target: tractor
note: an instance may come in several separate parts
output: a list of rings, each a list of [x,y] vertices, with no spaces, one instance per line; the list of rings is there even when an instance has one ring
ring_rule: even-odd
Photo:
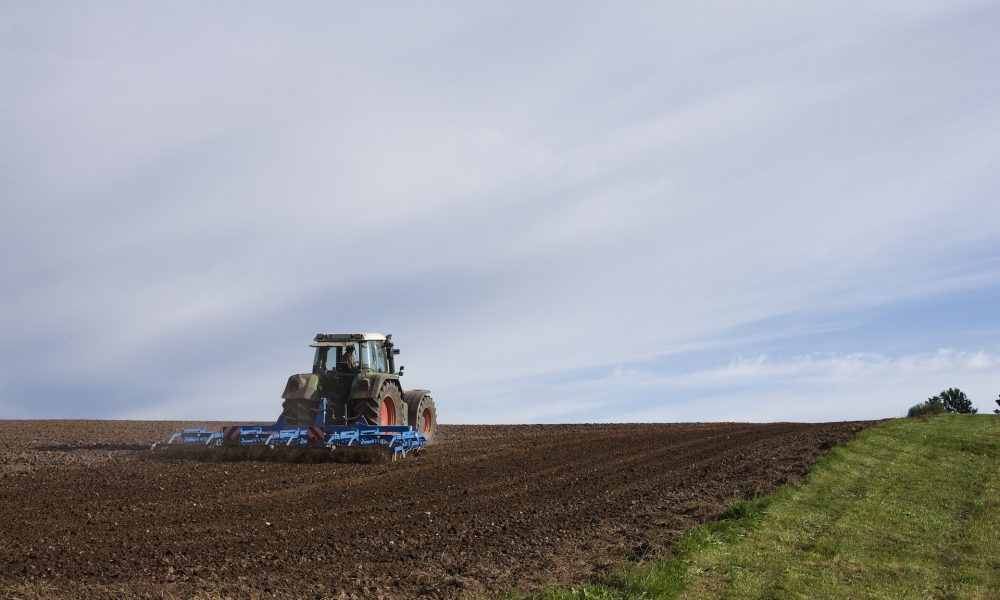
[[[213,432],[205,428],[185,429],[152,446],[162,456],[204,457],[214,460],[229,456],[235,459],[346,460],[350,462],[368,462],[382,458],[404,458],[408,451],[421,450],[435,440],[437,428],[435,404],[428,390],[403,390],[400,381],[404,367],[396,371],[395,358],[400,351],[393,346],[391,335],[373,333],[333,334],[316,334],[311,347],[315,348],[312,372],[292,375],[285,385],[281,415],[273,425],[232,425]]]
[[[395,358],[400,352],[393,344],[391,334],[362,333],[358,334],[317,334],[311,346],[315,349],[312,373],[293,375],[289,378],[283,394],[283,410],[280,420],[289,425],[306,426],[315,423],[322,399],[326,399],[324,423],[342,425],[352,424],[362,418],[370,425],[389,426],[408,425],[424,435],[432,442],[436,431],[436,414],[434,402],[428,390],[403,390],[400,380],[404,369],[396,370]],[[349,353],[355,356],[353,363],[348,358]]]

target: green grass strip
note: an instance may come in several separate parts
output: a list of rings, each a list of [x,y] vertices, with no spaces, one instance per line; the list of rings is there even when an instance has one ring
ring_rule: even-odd
[[[894,420],[863,432],[846,446],[835,449],[818,461],[804,482],[783,486],[770,495],[731,507],[721,520],[700,525],[675,544],[673,557],[665,562],[622,565],[598,582],[570,588],[551,588],[532,595],[508,595],[507,600],[613,600],[691,598],[923,598],[1000,599],[1000,417],[989,415],[945,415],[926,419]]]

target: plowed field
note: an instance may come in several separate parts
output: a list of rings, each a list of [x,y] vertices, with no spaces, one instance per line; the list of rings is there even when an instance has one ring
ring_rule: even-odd
[[[731,501],[762,493],[803,473],[820,452],[852,436],[864,423],[511,426],[443,426],[438,445],[398,463],[385,465],[237,463],[149,460],[145,447],[185,424],[158,422],[59,421],[0,421],[0,596],[153,597],[461,598],[586,579],[622,561],[665,557],[670,542],[692,526],[718,515]]]

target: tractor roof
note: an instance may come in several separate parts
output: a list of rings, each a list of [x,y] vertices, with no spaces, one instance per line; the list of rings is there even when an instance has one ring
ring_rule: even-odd
[[[315,337],[311,347],[335,346],[343,346],[362,341],[383,341],[387,339],[386,335],[379,333],[344,333],[334,334],[318,333]]]

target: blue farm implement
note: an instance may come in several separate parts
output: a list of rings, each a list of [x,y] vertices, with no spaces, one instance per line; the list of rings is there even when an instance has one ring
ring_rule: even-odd
[[[152,449],[176,456],[204,458],[208,460],[233,460],[246,459],[303,462],[341,461],[352,462],[377,462],[403,458],[410,452],[421,450],[428,442],[427,437],[410,426],[398,425],[370,425],[362,418],[353,424],[329,425],[322,422],[326,410],[319,410],[316,424],[308,426],[290,427],[280,420],[272,425],[233,425],[214,431],[205,428],[185,429],[174,433],[167,441],[154,444]]]

